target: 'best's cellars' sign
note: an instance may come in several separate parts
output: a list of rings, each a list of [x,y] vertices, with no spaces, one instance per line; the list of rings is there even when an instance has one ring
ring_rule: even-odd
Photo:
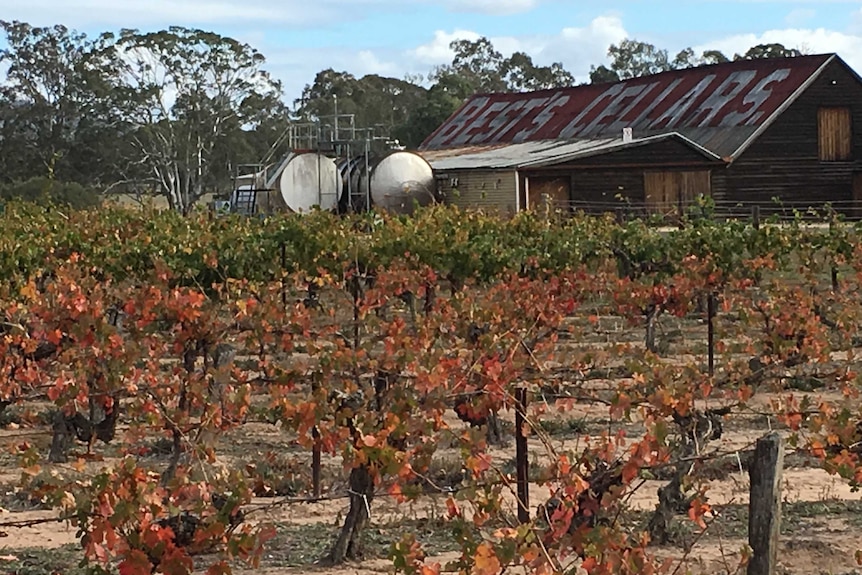
[[[612,84],[596,85],[529,93],[484,95],[475,96],[423,143],[423,149],[435,149],[553,139],[569,140],[620,136],[624,127],[631,127],[638,136],[689,128],[728,128],[760,125],[788,99],[827,60],[824,56],[738,62],[671,72]]]

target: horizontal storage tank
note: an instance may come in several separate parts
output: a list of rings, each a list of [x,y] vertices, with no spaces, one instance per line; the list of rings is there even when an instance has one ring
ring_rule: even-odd
[[[427,206],[436,200],[436,184],[431,166],[423,157],[415,153],[406,151],[394,151],[375,160],[370,167],[370,194],[373,205],[396,213],[409,214],[414,211],[414,202],[421,206]],[[363,169],[359,179],[360,188],[364,191],[368,177]]]
[[[341,158],[337,163],[338,168],[341,181],[341,188],[339,194],[339,210],[344,213],[350,211],[359,212],[367,210],[367,191],[364,185],[360,180],[366,166],[366,159],[364,155],[361,155],[350,158]]]
[[[333,210],[337,208],[341,186],[341,179],[338,168],[334,160],[322,154],[311,152],[301,152],[288,155],[267,183],[267,187],[273,190],[273,206],[285,208],[295,212],[307,212],[318,206],[324,210]]]

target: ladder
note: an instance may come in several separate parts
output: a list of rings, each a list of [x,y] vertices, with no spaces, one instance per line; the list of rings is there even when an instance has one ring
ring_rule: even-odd
[[[250,186],[246,190],[245,187],[241,187],[235,190],[231,198],[231,212],[243,215],[253,215],[255,211],[257,194],[257,190]]]

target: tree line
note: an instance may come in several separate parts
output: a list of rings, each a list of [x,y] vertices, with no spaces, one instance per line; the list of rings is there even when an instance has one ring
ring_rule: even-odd
[[[128,29],[91,37],[61,25],[38,27],[22,22],[0,21],[7,45],[0,52],[0,65],[6,72],[0,88],[0,197],[47,198],[82,205],[98,201],[103,194],[161,195],[177,210],[186,212],[206,193],[227,191],[237,167],[286,153],[291,143],[281,136],[291,122],[325,121],[337,114],[353,115],[356,126],[373,128],[375,135],[414,148],[474,93],[525,91],[575,85],[577,80],[560,62],[539,66],[523,51],[504,57],[488,38],[452,41],[453,60],[423,76],[392,78],[372,74],[361,77],[329,68],[318,73],[295,103],[285,102],[281,83],[266,70],[265,56],[252,46],[213,32],[177,26],[151,33]],[[666,50],[630,38],[609,47],[610,64],[591,67],[590,83],[607,82],[731,59],[718,51],[696,54],[689,48],[671,58]],[[796,56],[801,52],[776,44],[756,46],[733,59]]]

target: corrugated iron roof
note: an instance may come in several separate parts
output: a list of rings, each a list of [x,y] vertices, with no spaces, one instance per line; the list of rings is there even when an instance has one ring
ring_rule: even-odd
[[[649,145],[663,140],[676,139],[700,153],[709,161],[721,162],[723,159],[677,132],[673,132],[624,142],[621,138],[570,141],[548,140],[499,146],[473,147],[422,153],[424,158],[430,163],[433,169],[438,171],[476,169],[514,169],[532,167],[548,166],[629,148]]]
[[[527,93],[483,94],[473,96],[419,147],[423,150],[433,150],[555,140],[581,140],[618,139],[624,127],[631,127],[638,138],[665,133],[676,132],[723,157],[731,158],[790,101],[800,93],[834,55],[817,55],[733,62],[667,72],[611,84],[590,85]]]

